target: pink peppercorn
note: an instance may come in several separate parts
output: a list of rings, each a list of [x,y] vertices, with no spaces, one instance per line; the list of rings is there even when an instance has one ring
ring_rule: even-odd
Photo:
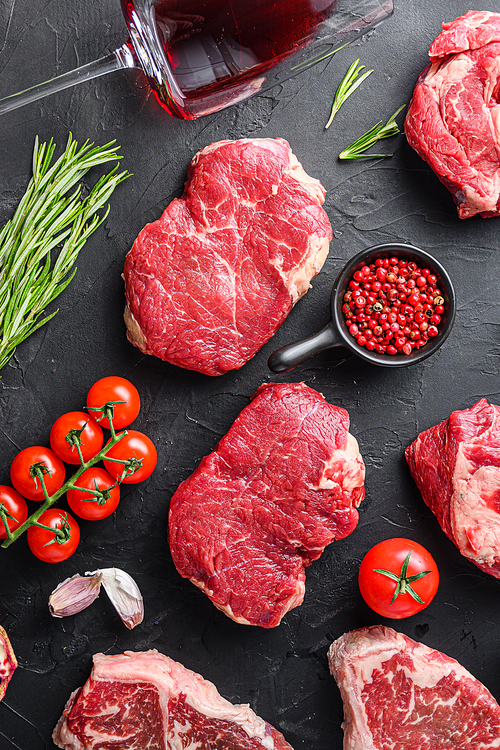
[[[444,300],[437,285],[437,277],[427,268],[421,268],[414,262],[393,257],[389,258],[378,258],[355,271],[346,291],[342,308],[349,331],[359,345],[379,354],[395,355],[400,354],[409,355],[439,333],[438,327],[445,309]]]

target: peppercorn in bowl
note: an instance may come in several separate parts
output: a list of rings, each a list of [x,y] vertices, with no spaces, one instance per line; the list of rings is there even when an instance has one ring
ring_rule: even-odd
[[[388,367],[400,367],[418,363],[431,355],[446,341],[454,322],[456,306],[453,284],[445,268],[430,254],[409,244],[399,243],[388,243],[374,246],[355,255],[342,269],[334,284],[330,301],[332,319],[321,331],[305,340],[288,345],[274,352],[269,359],[269,368],[275,372],[287,372],[321,350],[340,346],[346,347],[358,356],[376,365]]]

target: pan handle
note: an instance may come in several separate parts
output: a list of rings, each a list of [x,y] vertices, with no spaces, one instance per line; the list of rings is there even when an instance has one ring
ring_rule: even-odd
[[[311,356],[323,350],[339,346],[345,345],[343,340],[330,321],[321,331],[305,339],[285,346],[273,352],[268,359],[268,365],[271,371],[275,373],[286,373],[305,361]]]

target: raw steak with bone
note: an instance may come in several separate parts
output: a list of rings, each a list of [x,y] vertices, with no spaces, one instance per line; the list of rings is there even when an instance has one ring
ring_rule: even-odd
[[[455,544],[463,555],[487,573],[500,579],[500,407],[489,404],[484,398],[469,409],[453,412],[448,419],[425,431],[406,449],[405,454],[411,473],[426,503],[436,516],[444,532]]]
[[[202,750],[292,750],[280,732],[255,714],[248,705],[233,705],[222,697],[212,683],[155,650],[144,652],[127,652],[117,655],[96,654],[91,674],[85,685],[71,695],[53,734],[54,743],[65,750],[173,750],[192,748]]]
[[[328,253],[332,232],[328,218],[322,207],[326,193],[320,182],[306,174],[285,140],[277,138],[217,142],[203,149],[191,160],[183,197],[172,201],[160,218],[142,230],[126,258],[124,272],[126,301],[125,318],[129,340],[144,352],[184,368],[215,376],[241,367],[268,341],[285,319],[294,305],[309,289],[311,280],[320,270]]]
[[[285,613],[302,603],[305,589],[305,568],[321,555],[326,545],[351,533],[358,522],[357,508],[364,496],[364,466],[356,440],[349,432],[349,415],[344,409],[327,403],[321,394],[302,383],[262,385],[213,452],[204,459],[194,473],[179,486],[171,501],[169,521],[170,548],[177,570],[206,593],[216,606],[237,622],[270,628],[278,625]]]
[[[409,143],[430,166],[452,194],[461,219],[478,213],[485,217],[500,216],[500,14],[484,11],[470,11],[451,22],[443,24],[443,30],[431,45],[429,53],[430,64],[419,77],[405,121],[405,131]]]
[[[331,671],[339,687],[344,704],[344,750],[493,750],[500,747],[500,707],[489,691],[455,660],[388,627],[376,625],[344,634],[331,645],[328,656]]]

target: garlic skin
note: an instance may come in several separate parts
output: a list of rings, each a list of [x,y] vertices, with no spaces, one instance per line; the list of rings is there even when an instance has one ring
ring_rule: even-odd
[[[142,622],[144,615],[144,610],[143,599],[140,590],[133,578],[124,571],[118,568],[110,568],[97,571],[90,575],[100,574],[104,588],[117,612],[128,629],[132,629],[137,625]]]
[[[60,618],[76,614],[89,606],[99,596],[101,583],[101,578],[100,571],[97,571],[89,575],[81,576],[77,574],[60,583],[52,593],[49,598],[49,610],[52,616]]]

